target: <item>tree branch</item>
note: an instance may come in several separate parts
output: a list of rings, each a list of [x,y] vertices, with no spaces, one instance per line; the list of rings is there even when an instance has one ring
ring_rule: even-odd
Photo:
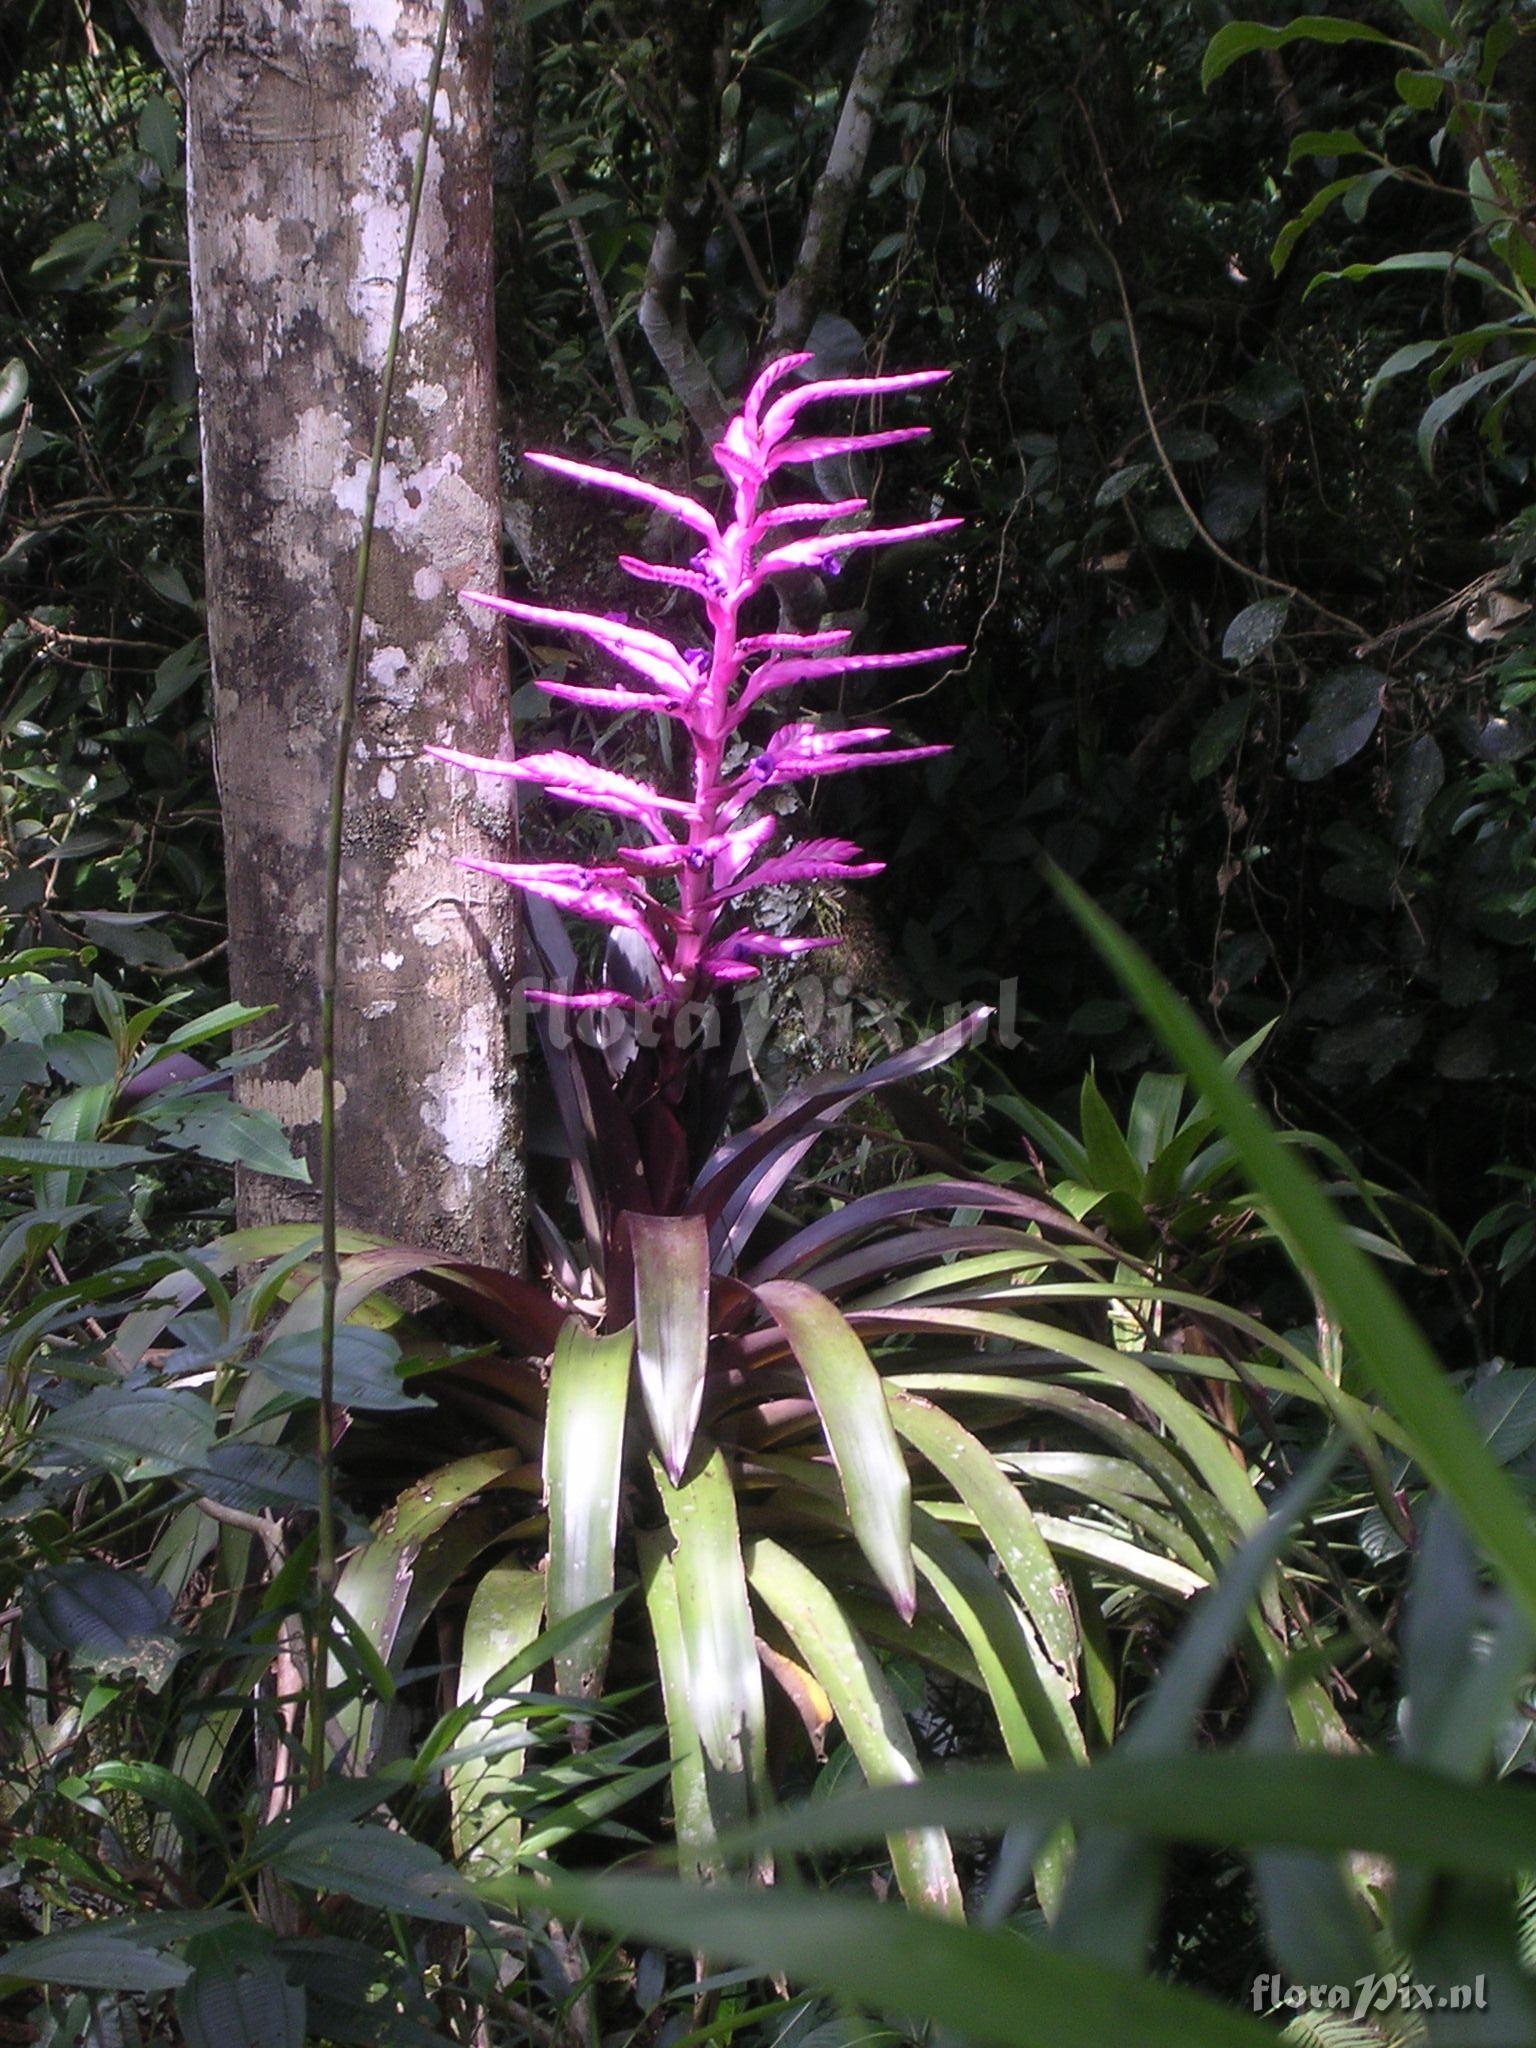
[[[620,400],[628,417],[638,420],[639,410],[635,392],[617,339],[611,306],[587,235],[572,207],[573,194],[559,170],[551,169],[546,173],[558,203],[565,212],[568,226],[602,335]]]
[[[712,441],[723,432],[727,416],[723,397],[689,333],[681,296],[686,264],[681,241],[669,218],[661,219],[653,242],[638,312],[639,324],[669,385],[706,437]]]
[[[875,127],[892,78],[907,53],[913,30],[916,0],[880,0],[842,107],[826,163],[812,195],[794,270],[777,297],[771,339],[778,353],[802,345],[839,262],[852,208],[860,190]]]
[[[179,89],[184,83],[185,61],[182,37],[182,0],[126,0],[127,8],[148,38],[159,60]]]

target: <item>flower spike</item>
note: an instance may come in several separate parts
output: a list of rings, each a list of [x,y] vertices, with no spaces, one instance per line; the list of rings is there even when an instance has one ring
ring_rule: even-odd
[[[562,861],[462,862],[579,918],[633,936],[655,964],[651,993],[639,997],[616,987],[531,991],[538,1001],[570,1010],[675,1009],[711,990],[759,978],[764,961],[799,957],[839,941],[764,930],[745,920],[741,900],[764,888],[863,880],[883,869],[847,839],[821,837],[770,853],[780,822],[758,799],[794,781],[930,759],[949,750],[935,745],[891,746],[885,725],[825,730],[806,717],[781,725],[743,765],[731,739],[771,692],[844,674],[899,669],[961,655],[958,644],[876,654],[852,654],[848,629],[741,633],[741,613],[769,578],[806,570],[832,571],[853,551],[947,534],[962,522],[945,516],[887,528],[828,524],[864,516],[866,500],[765,502],[769,481],[780,468],[895,446],[927,434],[919,425],[799,435],[798,418],[813,403],[897,396],[943,381],[944,370],[813,380],[782,388],[814,358],[803,352],[780,357],[761,372],[713,451],[731,489],[728,522],[688,497],[635,477],[558,455],[530,452],[526,460],[556,474],[639,502],[680,522],[702,543],[686,565],[623,554],[619,566],[639,580],[686,592],[702,603],[711,633],[708,647],[691,649],[626,620],[469,591],[462,595],[530,626],[548,627],[586,640],[630,672],[630,680],[542,681],[537,686],[555,700],[618,714],[647,711],[679,721],[692,747],[691,796],[674,796],[569,753],[551,750],[503,762],[436,745],[427,752],[458,768],[530,785],[556,800],[606,814],[633,830],[634,839],[591,865]],[[797,525],[823,529],[803,539],[778,537]]]

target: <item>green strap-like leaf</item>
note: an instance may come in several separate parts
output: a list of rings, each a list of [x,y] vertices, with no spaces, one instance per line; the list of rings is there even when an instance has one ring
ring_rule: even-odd
[[[914,1551],[920,1572],[960,1630],[977,1661],[1010,1761],[1019,1769],[1040,1768],[1048,1760],[1085,1755],[1085,1748],[1057,1674],[1027,1637],[1026,1628],[1002,1585],[964,1541],[920,1511],[914,1515]],[[1059,1839],[1043,1847],[1033,1859],[1037,1888],[1046,1913],[1055,1914],[1066,1873],[1066,1844]]]
[[[853,1326],[825,1296],[797,1281],[765,1281],[754,1291],[785,1336],[804,1373],[840,1477],[854,1536],[904,1619],[911,1616],[917,1599],[910,1537],[910,1479],[885,1399],[881,1380]]]
[[[701,1406],[708,1352],[710,1261],[707,1223],[701,1215],[669,1217],[629,1214],[628,1225],[634,1261],[636,1356],[640,1389],[660,1457],[670,1479],[678,1483],[686,1465]]]
[[[734,1490],[721,1450],[700,1439],[684,1483],[673,1487],[657,1464],[653,1467],[674,1544],[672,1564],[690,1716],[699,1734],[708,1764],[723,1783],[721,1796],[738,1811],[746,1811],[766,1788],[766,1734],[764,1693],[742,1556]]]
[[[659,1533],[642,1533],[637,1541],[642,1581],[659,1668],[672,1766],[673,1821],[685,1871],[696,1880],[712,1879],[722,1874],[726,1865],[715,1849],[717,1827],[704,1762],[702,1739],[693,1717],[692,1697],[672,1560]]]
[[[1014,1826],[1104,1825],[1159,1841],[1241,1849],[1292,1848],[1327,1854],[1365,1852],[1457,1876],[1494,1881],[1517,1878],[1536,1866],[1536,1804],[1517,1785],[1469,1786],[1461,1779],[1387,1757],[1313,1752],[1258,1754],[1249,1748],[1157,1757],[1118,1752],[1091,1765],[1017,1774],[994,1766],[956,1768],[908,1787],[854,1791],[765,1818],[750,1829],[749,1842],[787,1854],[873,1843],[893,1829],[935,1826],[992,1836]]]
[[[632,1329],[606,1336],[595,1334],[574,1318],[565,1324],[554,1350],[549,1381],[544,1466],[549,1515],[548,1614],[552,1625],[613,1591],[614,1553],[621,1479],[621,1458],[633,1340]],[[559,1689],[575,1697],[593,1698],[600,1691],[611,1635],[611,1616],[606,1616],[555,1659]]]
[[[1076,1668],[1077,1645],[1070,1592],[1025,1500],[984,1444],[945,1412],[910,1392],[887,1385],[885,1391],[895,1428],[954,1489],[971,1511],[1019,1596],[1050,1657],[1063,1677],[1071,1680]]]
[[[748,1583],[789,1636],[801,1658],[823,1688],[869,1784],[912,1783],[921,1770],[901,1710],[877,1662],[829,1589],[792,1555],[770,1539],[759,1539],[746,1549]],[[948,1839],[942,1831],[926,1829],[892,1834],[888,1844],[898,1883],[909,1905],[952,1918],[963,1918],[963,1904]]]
[[[457,1692],[458,1704],[476,1702],[476,1712],[459,1733],[456,1748],[495,1742],[504,1696],[492,1682],[538,1638],[544,1611],[545,1581],[542,1573],[505,1564],[488,1570],[476,1586],[465,1619]],[[516,1861],[520,1822],[504,1803],[522,1772],[527,1750],[519,1741],[513,1746],[454,1765],[448,1775],[455,1849],[472,1870],[495,1873]],[[532,1673],[517,1682],[525,1691]]]
[[[462,1507],[489,1489],[531,1483],[519,1450],[501,1448],[460,1459],[434,1472],[402,1495],[376,1523],[372,1538],[347,1561],[338,1580],[336,1598],[354,1645],[366,1644],[379,1664],[389,1670],[409,1647],[401,1633],[421,1551]],[[334,1734],[355,1772],[370,1769],[382,1703],[373,1690],[342,1706],[334,1716]],[[330,1685],[340,1688],[345,1675],[341,1660],[333,1654]]]
[[[688,1951],[699,1949],[716,1961],[743,1963],[909,2023],[925,2022],[979,2048],[1101,2048],[1120,2042],[1136,2048],[1274,2048],[1274,2031],[1196,1994],[1095,1965],[1024,1938],[1014,1932],[964,1927],[930,1916],[823,1893],[808,1897],[721,1886],[707,1889],[636,1877],[573,1878],[552,1874],[547,1883],[522,1880],[496,1886],[497,1902],[524,1904]]]

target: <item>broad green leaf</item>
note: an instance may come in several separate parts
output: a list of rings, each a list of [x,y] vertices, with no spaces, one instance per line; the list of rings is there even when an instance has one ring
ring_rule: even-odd
[[[270,1512],[278,1516],[312,1511],[318,1502],[319,1472],[315,1459],[255,1441],[226,1439],[215,1444],[200,1463],[188,1469],[186,1477],[203,1497],[246,1513]]]
[[[157,1161],[164,1163],[164,1156],[141,1146],[95,1142],[72,1142],[60,1139],[18,1137],[0,1137],[0,1167],[80,1169],[86,1171],[105,1171]]]
[[[336,1407],[366,1412],[386,1412],[434,1406],[429,1397],[409,1392],[397,1369],[402,1355],[399,1342],[388,1332],[342,1322],[335,1328],[333,1351],[333,1394]],[[299,1330],[273,1339],[253,1360],[253,1368],[281,1388],[318,1400],[320,1379],[320,1332]]]
[[[1300,161],[1318,157],[1337,157],[1355,154],[1373,154],[1354,130],[1336,129],[1323,131],[1309,130],[1296,135],[1290,144],[1287,157],[1287,168],[1292,169]]]
[[[1403,252],[1374,262],[1353,263],[1334,271],[1320,273],[1311,279],[1303,295],[1304,301],[1325,284],[1336,281],[1359,282],[1378,276],[1410,272],[1453,274],[1456,278],[1476,283],[1492,293],[1521,305],[1520,297],[1491,270],[1465,258],[1457,251],[1420,250]]]
[[[165,1477],[204,1463],[213,1445],[216,1423],[211,1403],[190,1389],[147,1386],[107,1386],[95,1387],[75,1401],[46,1417],[37,1430],[37,1441],[136,1479]]]
[[[149,1761],[107,1760],[95,1765],[88,1774],[89,1782],[132,1794],[146,1803],[166,1809],[184,1839],[189,1844],[200,1838],[222,1850],[227,1838],[227,1830],[202,1792],[172,1771]]]
[[[1312,196],[1300,212],[1283,225],[1272,248],[1270,259],[1272,273],[1277,277],[1282,273],[1297,242],[1335,202],[1353,192],[1362,182],[1365,173],[1354,173],[1331,181]]]
[[[764,1281],[754,1292],[789,1342],[815,1402],[840,1479],[854,1536],[902,1616],[911,1617],[917,1592],[910,1545],[911,1483],[884,1397],[881,1380],[854,1328],[826,1297],[797,1281]]]
[[[1335,669],[1322,676],[1308,693],[1308,717],[1295,736],[1286,759],[1286,770],[1299,781],[1314,782],[1353,758],[1368,742],[1380,719],[1388,679],[1378,671],[1368,668],[1355,670]]]
[[[1139,1198],[1143,1184],[1143,1175],[1090,1072],[1084,1076],[1080,1092],[1080,1120],[1090,1179],[1089,1186],[1095,1189],[1126,1194],[1134,1199]]]
[[[1394,86],[1399,98],[1407,105],[1421,111],[1426,111],[1436,105],[1446,89],[1446,79],[1433,73],[1405,67],[1396,72]]]
[[[1336,1211],[1295,1149],[1282,1145],[1244,1087],[1225,1072],[1217,1048],[1142,953],[1071,881],[1057,873],[1054,885],[1216,1115],[1264,1198],[1281,1238],[1344,1329],[1362,1369],[1397,1419],[1412,1431],[1417,1458],[1434,1484],[1450,1499],[1529,1618],[1536,1625],[1536,1554],[1527,1506],[1482,1439],[1432,1351],[1379,1272],[1340,1227]]]
[[[1136,1086],[1127,1119],[1126,1136],[1133,1157],[1143,1173],[1148,1173],[1176,1137],[1186,1089],[1182,1077],[1148,1072],[1141,1075]]]
[[[549,1379],[544,1465],[549,1517],[548,1614],[553,1625],[613,1592],[622,1449],[633,1341],[631,1328],[609,1336],[596,1335],[574,1318],[567,1321],[556,1344]],[[603,1619],[555,1659],[560,1690],[571,1697],[592,1698],[599,1694],[611,1636],[611,1616]]]
[[[29,386],[29,374],[25,363],[20,357],[10,357],[0,369],[0,422],[4,422],[20,409],[26,398]]]
[[[161,1057],[167,1052],[187,1049],[211,1038],[250,1026],[270,1013],[270,1008],[254,1007],[230,1001],[174,1029],[151,1059]],[[204,644],[199,641],[190,644],[200,647]]]
[[[1241,669],[1247,667],[1272,645],[1283,633],[1290,602],[1286,597],[1271,597],[1256,601],[1238,612],[1230,622],[1223,637],[1221,656]]]
[[[1392,38],[1379,29],[1349,17],[1299,16],[1284,26],[1271,27],[1260,22],[1242,21],[1227,22],[1210,40],[1202,63],[1202,85],[1206,90],[1235,63],[1249,54],[1278,49],[1298,39],[1333,44],[1360,41],[1406,50],[1417,56],[1414,46]]]
[[[1490,366],[1463,380],[1435,399],[1421,416],[1416,435],[1416,445],[1425,468],[1432,472],[1435,443],[1446,425],[1474,399],[1498,385],[1508,383],[1512,390],[1520,388],[1536,371],[1536,362],[1527,357],[1517,358]]]
[[[1159,608],[1135,613],[1111,626],[1104,640],[1104,660],[1107,666],[1133,669],[1142,667],[1158,652],[1167,636],[1169,621],[1166,610]]]
[[[1191,743],[1189,759],[1189,771],[1192,779],[1199,780],[1221,768],[1242,737],[1252,713],[1254,700],[1250,693],[1244,692],[1219,705],[1202,724]]]
[[[476,1711],[459,1732],[455,1746],[467,1747],[495,1739],[508,1688],[499,1676],[537,1641],[544,1611],[545,1583],[542,1573],[506,1563],[491,1567],[477,1584],[465,1616],[457,1692],[459,1706],[473,1703]],[[504,1803],[523,1771],[527,1749],[520,1743],[501,1751],[455,1764],[448,1775],[455,1845],[460,1858],[476,1873],[509,1867],[518,1857],[519,1820]],[[526,1691],[532,1672],[515,1682]]]
[[[289,1981],[265,1931],[244,1925],[230,1934],[198,1937],[187,1945],[187,1959],[192,1973],[176,1994],[176,2013],[187,2048],[305,2048],[307,2001],[303,1987]]]
[[[1132,463],[1110,475],[1099,488],[1093,501],[1096,509],[1104,509],[1120,501],[1146,476],[1152,472],[1153,464],[1146,461]]]
[[[240,1165],[282,1179],[308,1183],[310,1176],[308,1164],[294,1153],[283,1127],[271,1113],[209,1094],[167,1103],[164,1116],[153,1116],[166,1144],[219,1163]]]
[[[1446,782],[1444,758],[1436,739],[1426,732],[1413,739],[1394,763],[1392,782],[1392,816],[1394,841],[1401,849],[1411,849],[1418,841],[1429,806]]]
[[[702,1402],[709,1341],[710,1258],[707,1226],[702,1216],[649,1216],[630,1214],[628,1224],[635,1274],[635,1349],[640,1389],[663,1466],[675,1484],[685,1469]]]
[[[320,1826],[300,1830],[271,1858],[271,1867],[288,1882],[326,1893],[339,1893],[362,1904],[402,1915],[457,1924],[483,1924],[483,1912],[469,1884],[429,1846],[393,1829],[373,1824]]]
[[[159,1690],[181,1653],[181,1636],[170,1620],[171,1596],[134,1572],[84,1559],[49,1569],[29,1580],[22,1594],[22,1628],[29,1641],[48,1652],[65,1650],[76,1667],[105,1671],[130,1670],[140,1673],[153,1692]]]
[[[921,2022],[981,2048],[1103,2048],[1119,2041],[1140,2048],[1274,2048],[1273,2030],[1196,1994],[1083,1962],[1007,1930],[978,1929],[825,1892],[813,1895],[685,1886],[661,1880],[620,1876],[585,1880],[552,1874],[546,1888],[524,1879],[487,1895],[605,1926],[628,1936],[755,1967],[895,2019],[904,2029]]]
[[[746,1575],[754,1593],[767,1606],[829,1698],[841,1728],[869,1784],[910,1783],[920,1775],[916,1754],[899,1707],[878,1664],[829,1589],[795,1557],[768,1538],[752,1542],[745,1551]],[[911,1906],[949,1918],[963,1918],[963,1903],[948,1841],[940,1830],[894,1833],[889,1840],[891,1859],[904,1897]]]
[[[151,1995],[178,1987],[189,1973],[181,1959],[165,1954],[146,1941],[111,1933],[109,1922],[101,1928],[78,1928],[25,1943],[0,1955],[0,1982],[56,1984],[90,1990],[115,1991]]]

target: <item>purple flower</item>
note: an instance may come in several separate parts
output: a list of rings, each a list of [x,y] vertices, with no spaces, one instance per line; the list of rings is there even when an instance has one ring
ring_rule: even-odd
[[[927,434],[920,425],[807,436],[796,431],[802,412],[829,399],[876,399],[925,388],[949,374],[939,370],[807,382],[785,391],[784,382],[813,359],[805,354],[781,357],[761,373],[713,452],[729,490],[729,517],[639,478],[551,454],[529,453],[527,460],[563,476],[629,497],[684,524],[700,542],[686,568],[624,554],[619,565],[639,580],[683,591],[701,601],[709,626],[707,648],[687,648],[623,618],[546,607],[477,592],[463,594],[529,625],[546,626],[584,638],[632,673],[633,682],[540,682],[553,699],[617,713],[645,711],[676,720],[690,737],[691,796],[666,796],[642,782],[556,750],[502,762],[435,746],[427,751],[452,765],[533,785],[556,799],[606,813],[637,829],[641,843],[617,845],[603,862],[464,862],[585,920],[636,934],[657,962],[660,1006],[679,1005],[716,986],[757,978],[764,959],[791,958],[837,941],[770,933],[739,922],[739,900],[765,886],[868,878],[883,867],[843,838],[814,839],[769,855],[779,823],[751,807],[766,791],[795,781],[926,759],[947,750],[939,746],[880,747],[892,734],[882,725],[828,731],[803,718],[781,726],[745,763],[726,769],[726,747],[765,696],[795,684],[944,660],[965,651],[953,644],[888,654],[852,655],[846,629],[741,634],[742,608],[774,576],[837,566],[851,552],[946,534],[962,523],[946,516],[888,528],[850,527],[782,540],[784,529],[855,518],[866,511],[866,500],[764,502],[769,483],[779,469],[896,445]],[[542,992],[541,1000],[573,1010],[634,1006],[635,997],[606,989]]]

